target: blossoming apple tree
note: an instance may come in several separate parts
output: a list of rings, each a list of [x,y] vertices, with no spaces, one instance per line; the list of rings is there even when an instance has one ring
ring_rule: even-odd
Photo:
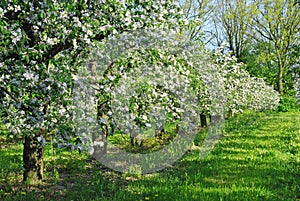
[[[226,98],[226,107],[227,115],[231,116],[237,113],[241,113],[245,110],[253,110],[257,111],[270,110],[276,109],[279,103],[280,98],[278,93],[270,86],[265,83],[263,79],[254,77],[251,77],[249,73],[245,69],[245,64],[241,62],[237,62],[237,59],[233,56],[226,54],[221,53],[222,48],[214,53],[215,62],[220,72],[224,77],[224,83]]]
[[[70,134],[72,126],[69,122],[70,112],[69,106],[72,101],[72,88],[73,84],[72,75],[76,74],[78,68],[93,45],[95,41],[100,41],[111,35],[137,29],[156,26],[163,26],[168,20],[168,25],[175,21],[176,8],[171,1],[129,0],[116,1],[112,0],[101,0],[97,1],[81,0],[74,1],[48,0],[44,1],[36,0],[32,1],[14,0],[0,2],[0,79],[1,99],[2,119],[15,135],[18,135],[24,139],[24,150],[23,154],[24,168],[24,180],[35,182],[43,178],[43,150],[46,136],[53,131],[66,136]]]

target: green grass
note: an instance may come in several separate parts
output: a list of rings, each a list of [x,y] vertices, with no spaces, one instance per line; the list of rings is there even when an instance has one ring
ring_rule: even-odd
[[[45,180],[37,186],[28,186],[21,182],[22,176],[22,143],[7,143],[4,137],[0,135],[1,148],[0,153],[0,200],[121,200],[169,200],[173,201],[178,200],[207,200],[211,201],[230,200],[250,200],[291,201],[300,200],[300,112],[296,113],[248,113],[234,117],[226,122],[224,136],[212,152],[204,159],[199,157],[200,152],[196,149],[189,150],[183,158],[165,170],[151,174],[143,175],[131,175],[118,173],[107,169],[84,154],[80,155],[75,152],[71,153],[64,150],[53,150],[47,144],[45,163]]]
[[[155,130],[149,130],[147,134],[143,134],[142,139],[135,139],[135,144],[136,145],[132,146],[130,140],[130,136],[122,133],[117,133],[111,136],[108,136],[108,140],[115,146],[116,146],[121,149],[131,153],[150,153],[158,150],[163,148],[163,147],[167,145],[176,137],[177,133],[175,132],[176,128],[174,125],[167,125],[167,127],[165,127],[165,132],[161,133],[161,137],[155,137]]]

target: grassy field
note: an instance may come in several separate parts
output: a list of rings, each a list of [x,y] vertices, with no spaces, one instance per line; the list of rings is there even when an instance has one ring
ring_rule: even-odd
[[[164,201],[169,200],[175,201],[180,200],[198,200],[218,201],[225,200],[249,200],[291,201],[300,200],[300,113],[247,113],[233,118],[227,121],[224,136],[212,152],[205,159],[200,159],[198,149],[193,149],[187,152],[183,158],[165,170],[151,174],[143,175],[131,175],[114,172],[107,169],[84,154],[73,153],[63,150],[53,149],[47,144],[45,155],[45,180],[36,186],[29,186],[22,182],[22,143],[9,142],[3,133],[0,137],[0,200],[114,200],[118,201],[129,200],[160,200]]]

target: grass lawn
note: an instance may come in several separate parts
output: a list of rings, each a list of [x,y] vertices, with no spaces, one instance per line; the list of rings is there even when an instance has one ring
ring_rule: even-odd
[[[45,180],[36,186],[30,186],[22,182],[22,143],[13,143],[8,141],[5,133],[0,135],[0,200],[100,200],[132,201],[141,200],[165,200],[199,201],[203,200],[214,201],[229,200],[248,201],[252,200],[289,201],[300,200],[300,113],[247,113],[227,120],[223,137],[213,151],[205,159],[200,159],[198,149],[192,149],[185,154],[183,158],[165,170],[151,174],[143,175],[131,175],[118,173],[107,169],[86,155],[60,149],[52,149],[50,145],[46,145],[45,158]]]

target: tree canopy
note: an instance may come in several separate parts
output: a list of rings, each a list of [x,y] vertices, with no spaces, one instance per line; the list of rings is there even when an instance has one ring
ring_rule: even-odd
[[[128,31],[156,26],[162,26],[168,21],[168,26],[176,21],[176,8],[171,1],[116,1],[112,0],[102,1],[93,1],[83,0],[71,2],[63,1],[19,1],[4,1],[0,3],[0,27],[1,37],[0,48],[0,83],[2,96],[1,105],[4,120],[11,131],[25,138],[25,151],[32,147],[31,151],[35,153],[40,145],[43,147],[45,135],[55,129],[62,133],[70,134],[69,114],[72,94],[72,75],[76,74],[78,68],[89,52],[89,47],[93,45],[95,41],[100,41],[111,35]],[[38,165],[33,162],[39,160],[35,158],[29,163],[30,157],[26,158],[26,152],[24,152],[24,166],[25,170],[24,179],[26,180],[29,172],[37,172]],[[42,174],[38,174],[38,179],[42,179]],[[30,147],[28,143],[38,144]]]

